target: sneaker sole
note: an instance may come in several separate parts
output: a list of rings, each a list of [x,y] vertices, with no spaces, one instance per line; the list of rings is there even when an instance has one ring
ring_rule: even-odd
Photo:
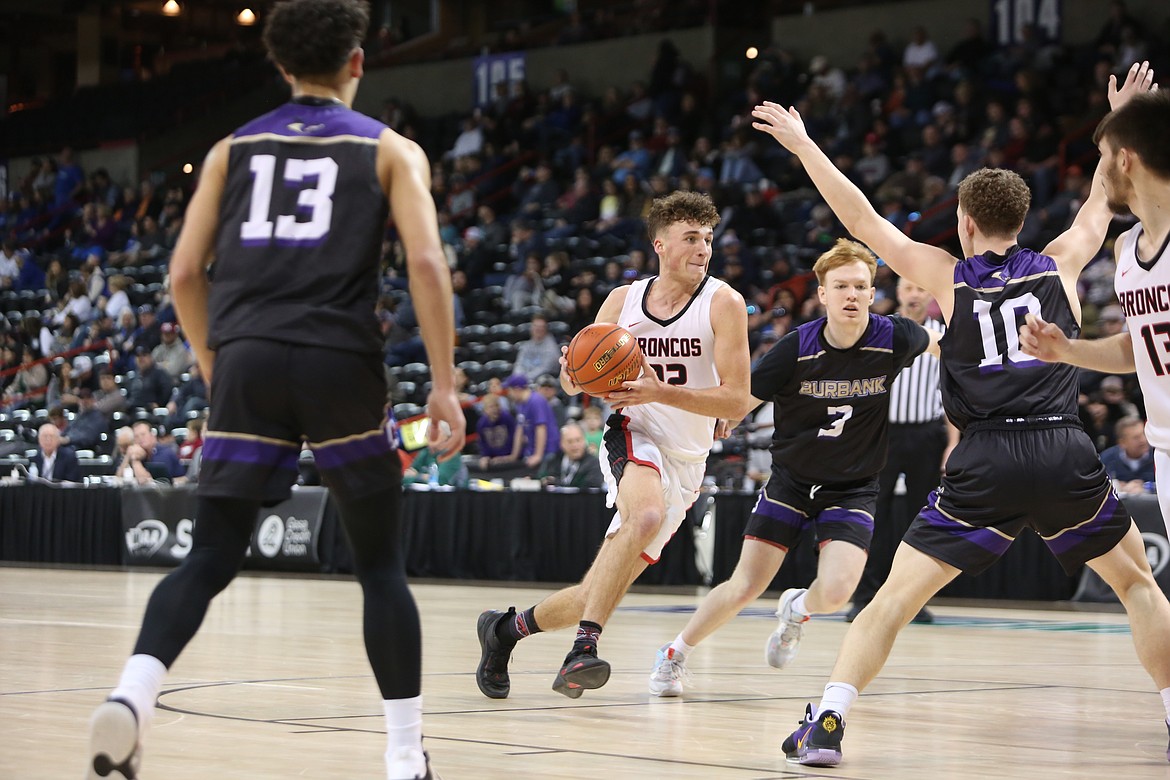
[[[90,763],[85,780],[103,780],[113,779],[136,780],[138,760],[138,726],[136,716],[130,707],[121,701],[107,701],[98,707],[91,720],[90,731]]]
[[[819,767],[834,767],[838,765],[842,758],[841,752],[830,749],[809,749],[802,755],[794,759],[788,760],[794,760],[801,765]]]
[[[664,687],[657,690],[652,682],[649,686],[649,692],[653,695],[662,698],[678,697],[682,695],[683,691],[681,687],[676,688],[672,687]]]
[[[570,698],[579,698],[585,690],[596,689],[602,687],[608,682],[611,672],[610,665],[603,660],[596,664],[561,672],[553,683],[553,690]]]
[[[481,614],[477,622],[477,634],[481,649],[481,659],[476,671],[476,680],[479,690],[487,697],[495,699],[504,699],[508,697],[510,692],[510,682],[502,688],[494,688],[490,687],[484,677],[486,664],[491,651],[488,646],[487,632],[489,627],[501,613],[493,610],[488,610]]]

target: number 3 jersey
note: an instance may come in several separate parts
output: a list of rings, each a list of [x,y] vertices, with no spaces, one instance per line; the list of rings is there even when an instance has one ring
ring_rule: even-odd
[[[897,374],[927,348],[930,340],[925,329],[906,317],[869,314],[869,325],[855,345],[843,350],[830,345],[823,334],[828,320],[821,318],[804,324],[784,336],[752,369],[751,394],[758,399],[775,401],[775,431],[772,444],[773,460],[801,480],[813,484],[830,484],[857,481],[875,476],[885,464],[888,443],[890,387]]]
[[[1146,435],[1151,445],[1159,450],[1170,451],[1170,259],[1166,259],[1170,236],[1147,263],[1137,256],[1137,245],[1143,229],[1140,224],[1118,238],[1120,248],[1115,283],[1116,294],[1125,315],[1129,334],[1132,340],[1135,364],[1148,416]]]
[[[382,243],[389,207],[376,170],[378,139],[386,126],[334,101],[315,98],[297,98],[239,128],[231,138],[226,180],[221,202],[210,298],[210,344],[213,348],[237,338],[260,338],[367,353],[380,353],[383,342],[375,315]]]
[[[631,284],[617,322],[636,338],[643,355],[663,382],[698,390],[716,387],[721,383],[716,366],[714,330],[711,321],[711,303],[718,290],[726,286],[721,280],[707,276],[680,311],[668,320],[661,320],[648,312],[645,302],[657,277],[635,281]],[[686,461],[701,462],[706,460],[713,443],[715,419],[659,403],[627,407],[620,412],[632,425],[648,436],[667,454]]]
[[[1018,332],[1029,311],[1056,325],[1072,339],[1081,332],[1053,259],[1028,249],[1013,247],[1003,256],[990,252],[957,262],[954,272],[954,308],[946,333],[941,340],[941,386],[944,411],[960,431],[971,421],[1061,414],[1077,415],[1077,369],[1070,365],[1044,363],[1021,352]]]

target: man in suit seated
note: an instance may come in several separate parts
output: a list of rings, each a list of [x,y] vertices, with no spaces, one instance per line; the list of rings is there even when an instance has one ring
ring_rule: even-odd
[[[39,451],[30,459],[29,472],[30,476],[37,476],[51,481],[81,482],[82,478],[77,457],[71,448],[61,446],[61,435],[56,425],[48,422],[39,427],[38,436]]]
[[[1127,416],[1118,421],[1115,428],[1117,444],[1101,452],[1101,460],[1119,492],[1126,494],[1136,494],[1146,492],[1144,484],[1154,482],[1154,455],[1145,434],[1145,423],[1137,416]]]
[[[603,487],[603,477],[597,456],[589,453],[586,443],[584,431],[578,423],[571,422],[561,428],[560,451],[550,454],[543,462],[538,477],[548,486],[599,489]]]

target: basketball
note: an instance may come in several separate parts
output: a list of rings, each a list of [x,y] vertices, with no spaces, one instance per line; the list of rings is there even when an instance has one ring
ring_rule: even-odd
[[[624,380],[638,378],[642,365],[642,354],[636,339],[625,329],[618,325],[610,323],[595,323],[579,331],[569,344],[566,360],[569,375],[588,395],[601,396],[619,389]]]

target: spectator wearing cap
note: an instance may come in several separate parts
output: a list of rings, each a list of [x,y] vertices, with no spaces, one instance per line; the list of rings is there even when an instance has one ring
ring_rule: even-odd
[[[174,382],[167,372],[155,364],[152,353],[144,346],[140,346],[135,349],[136,374],[129,384],[127,403],[130,408],[151,411],[166,404],[170,399]]]
[[[508,394],[517,422],[517,426],[511,455],[512,459],[523,459],[524,464],[535,472],[548,453],[556,451],[559,447],[559,431],[552,411],[547,401],[541,394],[533,392],[525,375],[515,374],[504,381],[503,385]]]
[[[99,388],[94,394],[95,408],[105,416],[107,420],[111,420],[114,413],[124,411],[127,405],[126,397],[118,386],[113,373],[108,367],[102,367],[97,371],[99,383]]]
[[[131,336],[130,343],[136,351],[141,346],[151,351],[161,343],[161,326],[157,319],[154,307],[148,303],[139,307],[137,311],[138,319],[138,327]]]
[[[535,384],[537,391],[547,401],[556,421],[559,430],[568,422],[568,410],[560,396],[561,387],[558,377],[547,373],[537,377]]]
[[[161,343],[152,350],[152,355],[155,363],[166,371],[173,379],[177,380],[190,369],[194,361],[191,352],[179,335],[179,327],[176,323],[168,322],[160,326]]]
[[[1101,460],[1119,492],[1129,494],[1137,494],[1146,492],[1144,485],[1155,481],[1155,468],[1153,451],[1145,435],[1145,423],[1137,416],[1126,416],[1117,422],[1115,428],[1116,445],[1108,448],[1101,453]]]
[[[514,373],[525,377],[551,373],[559,374],[560,347],[557,341],[549,332],[547,316],[537,314],[532,318],[530,338],[519,343],[513,368]]]
[[[28,470],[30,475],[53,481],[81,482],[82,478],[76,455],[71,448],[62,444],[60,431],[54,423],[48,422],[40,426],[38,433],[38,452],[30,458]]]
[[[79,450],[95,450],[100,447],[102,434],[108,433],[109,418],[98,409],[93,391],[86,387],[82,387],[77,391],[78,403],[78,411],[63,432],[62,443],[70,445]]]
[[[197,363],[191,363],[189,378],[176,387],[166,407],[170,416],[168,423],[172,428],[183,427],[194,412],[200,412],[208,408],[208,392]]]
[[[485,242],[485,232],[481,227],[473,225],[463,232],[459,266],[466,273],[469,285],[477,289],[484,285],[484,276],[492,267],[494,259],[494,247],[489,247]]]

